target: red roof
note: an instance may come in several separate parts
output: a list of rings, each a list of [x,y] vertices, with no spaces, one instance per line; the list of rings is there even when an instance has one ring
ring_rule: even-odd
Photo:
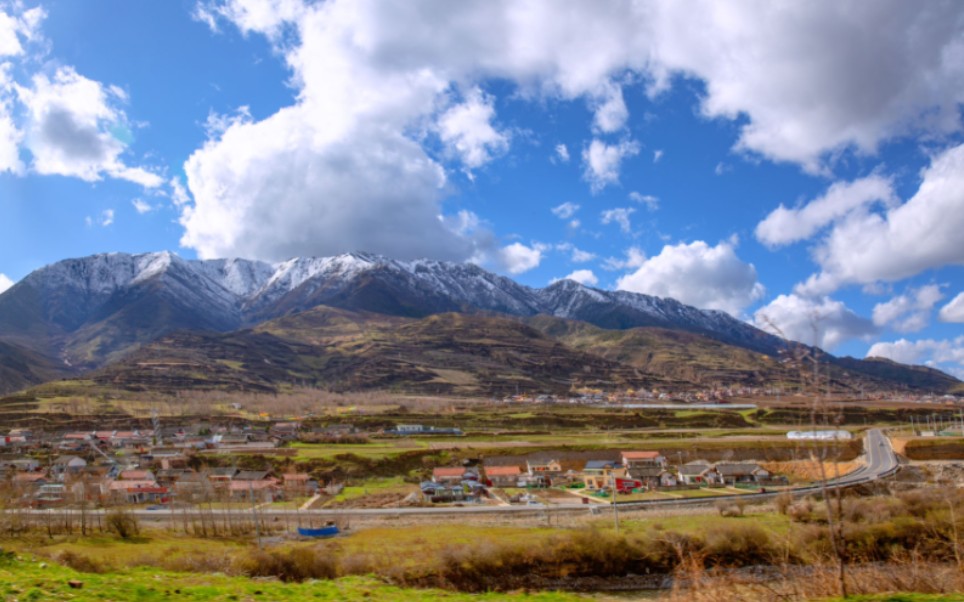
[[[290,473],[282,475],[285,481],[306,481],[310,478],[308,474],[304,473]]]
[[[145,470],[128,470],[120,472],[120,478],[123,480],[149,480],[149,472]]]
[[[33,473],[19,473],[14,476],[14,481],[27,482],[32,482],[44,479],[47,477],[44,473],[36,472]]]
[[[460,477],[464,475],[466,469],[459,467],[438,467],[433,469],[433,477]]]
[[[511,476],[520,475],[521,473],[519,466],[492,466],[485,469],[486,474],[488,477],[497,476]]]
[[[624,459],[633,460],[652,459],[657,459],[661,454],[657,451],[623,451],[622,455]]]

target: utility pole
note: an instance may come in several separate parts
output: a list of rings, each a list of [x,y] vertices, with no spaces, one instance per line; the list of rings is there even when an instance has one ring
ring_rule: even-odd
[[[616,482],[615,469],[615,465],[611,474],[612,484],[612,502],[614,521],[614,525],[615,531],[617,534],[619,530],[618,513],[616,501],[617,493]]]

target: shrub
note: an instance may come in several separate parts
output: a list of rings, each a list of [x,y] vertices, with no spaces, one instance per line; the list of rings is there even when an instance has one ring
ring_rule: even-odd
[[[789,508],[793,502],[793,496],[788,492],[783,492],[774,498],[774,504],[778,512],[783,515],[787,515]]]
[[[139,534],[139,524],[135,515],[129,512],[117,509],[110,512],[106,515],[105,520],[106,526],[109,531],[124,539],[129,539]]]
[[[61,564],[80,572],[91,573],[103,573],[106,569],[103,564],[85,555],[68,550],[63,550],[54,556],[54,560]]]
[[[708,563],[716,565],[733,566],[742,566],[767,563],[773,559],[775,552],[775,548],[766,532],[758,526],[753,524],[731,524],[712,528],[706,533],[706,545],[705,550]]]
[[[330,579],[337,576],[335,564],[328,554],[321,554],[315,549],[303,547],[299,547],[288,550],[254,550],[238,558],[236,562],[236,567],[242,573],[251,577],[275,577],[286,582],[298,582],[310,579]]]

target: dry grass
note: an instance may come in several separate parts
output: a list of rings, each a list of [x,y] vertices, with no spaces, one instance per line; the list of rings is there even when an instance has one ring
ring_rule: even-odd
[[[837,567],[829,564],[820,564],[806,567],[788,566],[762,571],[728,571],[720,569],[706,570],[700,559],[689,559],[676,573],[672,591],[659,599],[669,602],[794,602],[841,596]],[[905,592],[928,594],[959,594],[964,592],[964,575],[953,565],[922,562],[911,557],[901,561],[848,567],[846,581],[849,595],[862,595]],[[948,599],[962,599],[956,596]]]
[[[779,461],[765,462],[761,464],[764,468],[772,473],[786,476],[792,481],[804,481],[808,482],[821,480],[825,474],[827,478],[834,478],[839,475],[845,475],[863,466],[863,462],[859,461],[839,462],[822,462],[824,473],[821,473],[820,463],[815,460],[797,460],[795,461]]]

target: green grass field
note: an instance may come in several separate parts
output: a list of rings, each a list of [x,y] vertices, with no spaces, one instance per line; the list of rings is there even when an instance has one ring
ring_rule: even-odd
[[[369,577],[349,577],[329,581],[323,580],[300,583],[282,583],[275,580],[258,580],[214,574],[179,573],[147,568],[116,571],[100,574],[80,573],[53,563],[22,557],[0,561],[0,595],[4,600],[29,602],[73,600],[109,600],[115,602],[159,602],[173,599],[210,602],[247,600],[388,601],[463,601],[521,599],[543,602],[563,602],[585,600],[582,596],[551,592],[542,593],[471,595],[438,590],[407,589],[391,586]],[[81,585],[77,588],[71,587],[70,582]]]

